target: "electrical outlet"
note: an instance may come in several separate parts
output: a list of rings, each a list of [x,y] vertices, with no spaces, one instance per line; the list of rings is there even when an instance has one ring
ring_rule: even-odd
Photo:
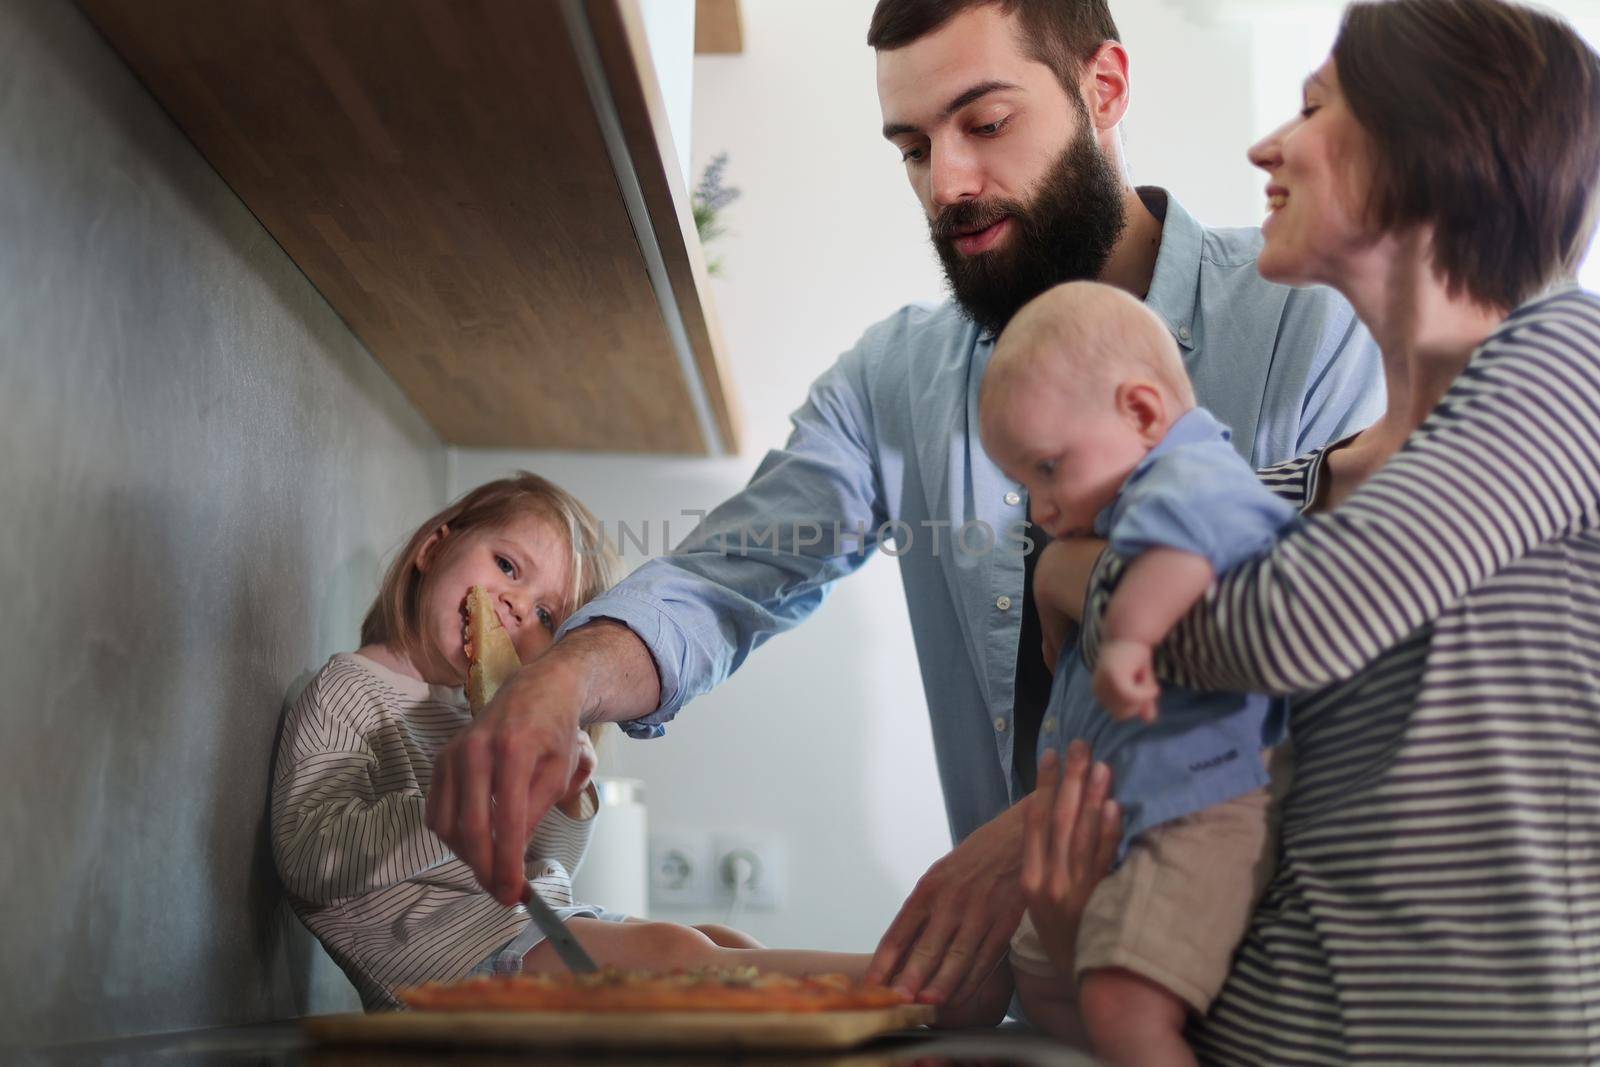
[[[713,888],[718,906],[732,906],[737,893],[742,909],[772,911],[781,907],[785,874],[785,858],[782,846],[773,840],[719,834],[713,841]],[[738,874],[748,871],[743,891],[738,890]]]
[[[706,906],[714,901],[712,866],[709,843],[705,838],[682,833],[655,833],[650,836],[650,908],[692,908]]]

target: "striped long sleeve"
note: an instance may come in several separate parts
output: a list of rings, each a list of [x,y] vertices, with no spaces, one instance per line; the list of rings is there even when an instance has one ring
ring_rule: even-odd
[[[319,675],[308,687],[286,725],[280,752],[292,762],[293,771],[278,778],[273,793],[273,845],[279,873],[289,891],[310,904],[327,905],[374,892],[416,877],[455,858],[446,845],[424,825],[425,796],[406,735],[384,719],[380,692],[355,671]],[[460,724],[448,705],[440,705],[436,717],[442,733]]]
[[[1307,517],[1267,555],[1233,570],[1175,627],[1159,654],[1158,670],[1176,683],[1194,688],[1289,694],[1322,686],[1352,676],[1432,620],[1474,588],[1538,546],[1594,526],[1600,518],[1600,300],[1574,290],[1523,309],[1507,320],[1477,352],[1434,411],[1399,453],[1334,511]],[[1083,650],[1092,663],[1099,639],[1099,618],[1123,567],[1108,554],[1091,580]]]
[[[393,674],[358,656],[335,656],[298,697],[287,715],[274,769],[271,820],[273,855],[295,912],[352,979],[368,1008],[396,1007],[393,990],[401,985],[459,978],[521,931],[529,920],[522,906],[504,907],[482,889],[469,867],[423,824],[424,808],[436,754],[471,718],[458,693]],[[570,881],[589,843],[597,800],[592,787],[576,820],[555,809],[538,824],[526,854],[526,872],[539,896],[554,908],[575,909]]]

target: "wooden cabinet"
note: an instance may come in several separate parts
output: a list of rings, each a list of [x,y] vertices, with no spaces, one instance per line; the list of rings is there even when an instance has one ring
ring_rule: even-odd
[[[635,0],[79,0],[93,21],[220,174],[448,442],[460,445],[706,454],[734,451],[739,431],[702,259]]]

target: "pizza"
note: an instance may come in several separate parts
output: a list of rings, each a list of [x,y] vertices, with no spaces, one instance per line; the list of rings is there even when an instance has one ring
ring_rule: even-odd
[[[671,973],[626,971],[610,968],[591,974],[548,973],[474,977],[451,983],[431,983],[397,990],[398,998],[411,1009],[427,1011],[585,1012],[745,1012],[798,1013],[881,1009],[910,1003],[912,999],[884,986],[866,986],[840,973],[799,977],[761,972],[753,967],[732,969],[709,968]]]
[[[500,686],[520,668],[521,664],[509,634],[500,623],[491,598],[484,587],[474,585],[469,591],[466,602],[467,627],[466,650],[469,662],[469,673],[466,691],[472,714],[477,715],[488,704]]]

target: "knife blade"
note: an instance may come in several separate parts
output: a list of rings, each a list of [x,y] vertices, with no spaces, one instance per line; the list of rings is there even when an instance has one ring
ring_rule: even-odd
[[[525,882],[521,901],[533,921],[551,944],[566,967],[575,974],[594,973],[600,969],[583,948],[575,936],[549,906],[536,893],[531,882]]]

